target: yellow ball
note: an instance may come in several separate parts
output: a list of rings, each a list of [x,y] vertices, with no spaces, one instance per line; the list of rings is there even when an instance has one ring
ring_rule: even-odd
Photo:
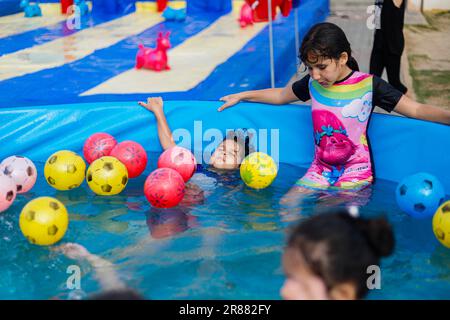
[[[44,169],[44,174],[48,184],[58,190],[68,190],[76,188],[80,186],[84,180],[85,176],[86,165],[83,159],[77,154],[71,151],[63,150],[64,151],[59,151],[51,155],[47,160]]]
[[[254,152],[246,157],[241,164],[240,170],[240,174],[242,179],[246,185],[252,188],[258,189],[262,189],[268,187],[273,181],[277,175],[278,170],[274,160],[268,155],[264,153],[260,152]]]
[[[62,202],[54,198],[48,197],[40,197],[28,202],[22,210],[19,220],[20,229],[29,242],[38,245],[51,245],[59,241],[64,235],[68,227],[69,219],[67,211]]]
[[[448,248],[450,248],[450,200],[447,201],[439,207],[434,215],[432,222],[433,230],[436,237],[442,244]]]
[[[89,166],[86,177],[87,183],[93,192],[99,195],[115,195],[120,193],[125,187],[128,181],[128,172],[125,165],[116,158],[108,156],[104,156],[96,160]]]

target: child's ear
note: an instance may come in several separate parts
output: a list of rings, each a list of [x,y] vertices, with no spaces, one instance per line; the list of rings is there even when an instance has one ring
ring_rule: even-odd
[[[349,59],[349,57],[347,53],[348,52],[342,52],[340,56],[339,63],[340,61],[341,66],[345,66],[347,63]]]

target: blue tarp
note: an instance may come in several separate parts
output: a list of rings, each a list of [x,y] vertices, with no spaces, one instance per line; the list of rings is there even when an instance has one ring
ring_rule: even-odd
[[[119,140],[131,139],[141,143],[147,151],[156,152],[161,151],[153,115],[133,102],[77,104],[22,108],[6,108],[0,110],[0,140],[2,144],[0,159],[16,154],[26,156],[36,161],[44,161],[56,150],[68,149],[81,153],[84,141],[94,132],[107,132],[113,135]],[[313,157],[313,146],[311,111],[309,107],[296,105],[278,106],[244,103],[220,113],[216,111],[222,103],[203,101],[166,101],[165,108],[167,118],[172,130],[183,128],[190,133],[191,138],[184,141],[185,145],[195,151],[197,157],[201,158],[201,152],[212,142],[204,135],[208,129],[215,128],[224,132],[228,129],[244,128],[257,130],[267,129],[268,140],[264,139],[264,131],[260,131],[260,141],[267,141],[267,153],[273,153],[275,140],[279,139],[279,161],[303,167],[308,167]],[[437,176],[444,185],[447,194],[450,194],[450,172],[448,168],[450,164],[450,126],[382,114],[373,114],[369,128],[368,137],[372,150],[376,177],[393,181],[399,181],[406,176],[419,172],[427,172]],[[271,136],[271,129],[278,129],[278,139],[276,134]]]
[[[20,8],[20,0],[0,0],[0,18],[1,16],[10,15],[19,12],[23,10]]]

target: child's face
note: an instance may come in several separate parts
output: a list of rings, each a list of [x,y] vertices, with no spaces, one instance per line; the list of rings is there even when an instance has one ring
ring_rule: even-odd
[[[212,166],[218,169],[222,169],[233,170],[238,169],[244,157],[244,152],[243,148],[241,148],[240,144],[231,139],[227,139],[220,143],[219,145],[211,156],[210,163]]]
[[[331,86],[343,76],[343,74],[347,69],[346,65],[347,61],[347,54],[343,52],[343,56],[338,60],[329,58],[317,57],[311,56],[311,59],[307,59],[310,61],[315,61],[315,63],[306,63],[311,79],[318,81],[320,85],[326,88]]]
[[[286,279],[280,292],[283,299],[288,300],[326,300],[330,299],[325,285],[322,279],[313,273],[306,264],[303,259],[297,251],[291,248],[287,248],[283,256],[283,266],[286,277]]]

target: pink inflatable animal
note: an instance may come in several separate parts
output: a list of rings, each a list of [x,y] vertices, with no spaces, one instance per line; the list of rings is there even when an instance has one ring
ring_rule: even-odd
[[[253,12],[252,8],[248,3],[244,3],[241,8],[240,15],[239,19],[238,20],[242,29],[249,25],[253,25]]]
[[[167,51],[171,46],[169,39],[170,33],[169,31],[164,35],[160,32],[157,39],[157,46],[155,49],[151,48],[147,48],[140,44],[139,45],[139,50],[136,57],[136,68],[139,69],[144,68],[156,71],[170,70],[170,67],[168,65],[168,60]]]

